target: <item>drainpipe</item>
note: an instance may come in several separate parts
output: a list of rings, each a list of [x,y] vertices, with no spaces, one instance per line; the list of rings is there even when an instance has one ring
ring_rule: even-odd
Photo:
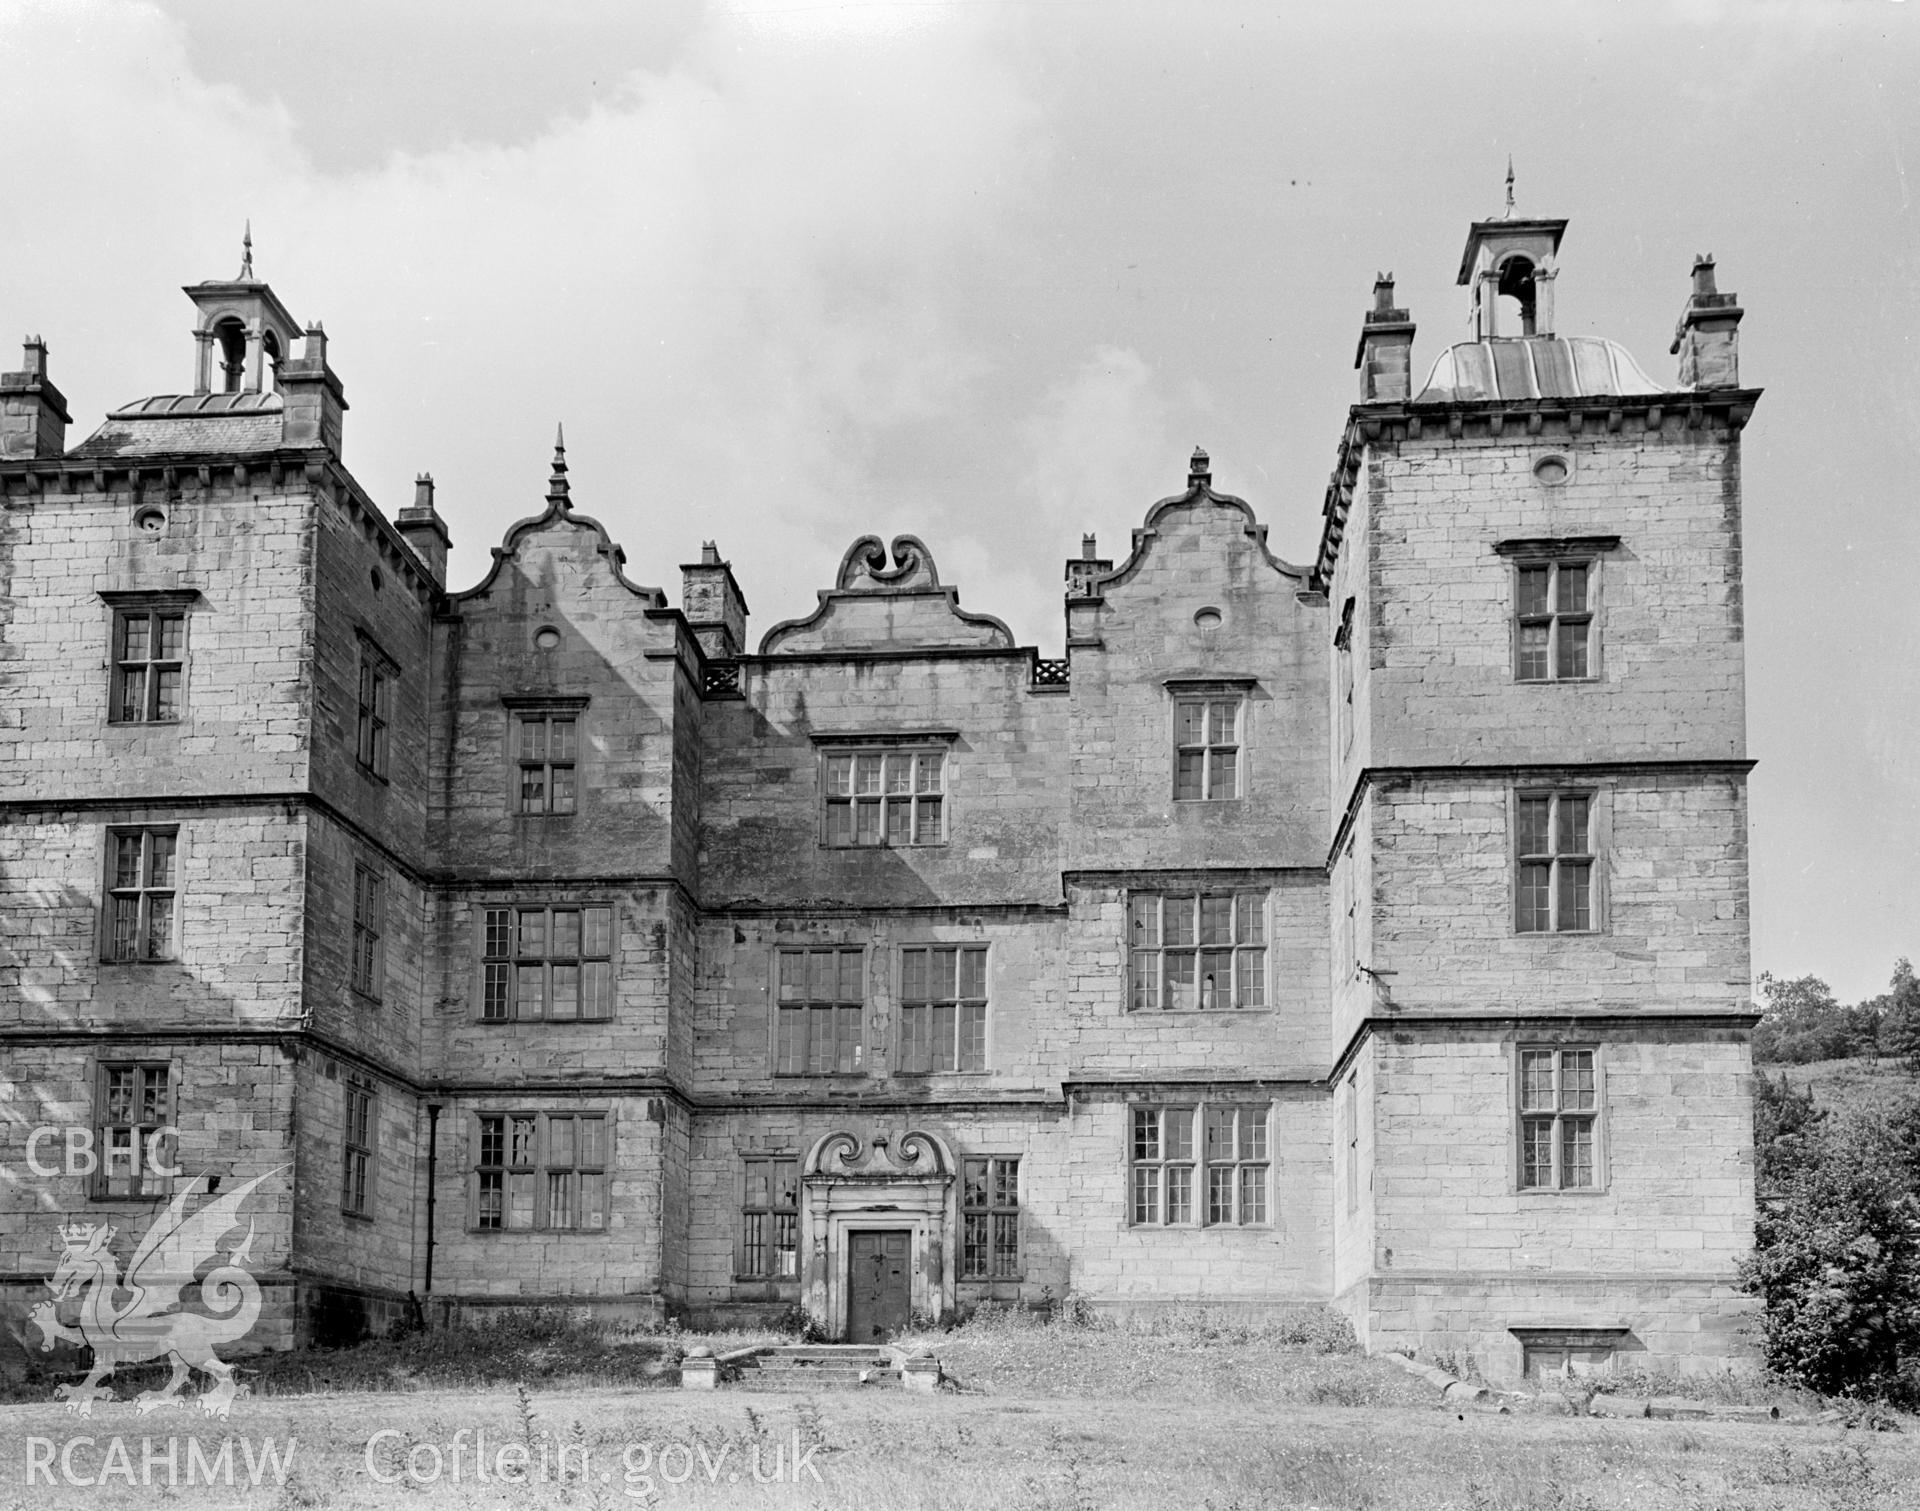
[[[426,1107],[429,1120],[429,1131],[427,1159],[426,1232],[423,1289],[427,1302],[431,1301],[433,1286],[433,1273],[436,1195],[437,1189],[437,1127],[441,1106],[430,1102]]]

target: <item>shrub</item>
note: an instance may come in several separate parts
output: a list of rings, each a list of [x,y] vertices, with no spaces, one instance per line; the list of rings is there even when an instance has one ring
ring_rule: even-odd
[[[1756,1230],[1756,1251],[1745,1267],[1745,1282],[1764,1302],[1763,1342],[1769,1368],[1826,1394],[1872,1397],[1905,1406],[1920,1405],[1920,1196],[1916,1196],[1916,1131],[1920,1131],[1920,1106],[1911,1100],[1891,1112],[1863,1111],[1824,1120],[1795,1136],[1805,1145],[1784,1176],[1781,1196],[1762,1210]]]

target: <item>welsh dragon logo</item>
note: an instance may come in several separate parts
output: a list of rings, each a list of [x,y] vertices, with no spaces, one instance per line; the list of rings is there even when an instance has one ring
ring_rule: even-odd
[[[244,1239],[197,1284],[205,1313],[186,1311],[182,1293],[240,1223],[240,1207],[260,1184],[288,1167],[281,1166],[187,1212],[188,1198],[205,1193],[206,1176],[191,1179],[152,1223],[135,1250],[123,1281],[110,1246],[116,1230],[106,1225],[76,1224],[59,1229],[64,1250],[49,1285],[54,1299],[39,1304],[27,1320],[41,1335],[42,1352],[62,1341],[91,1348],[93,1365],[84,1382],[56,1386],[55,1397],[66,1398],[69,1412],[90,1418],[95,1400],[113,1400],[113,1387],[100,1383],[118,1367],[167,1357],[173,1374],[163,1387],[137,1395],[134,1405],[142,1413],[174,1404],[195,1367],[215,1382],[199,1399],[204,1412],[225,1419],[242,1387],[233,1379],[233,1367],[216,1356],[216,1348],[240,1339],[257,1323],[262,1291],[247,1267],[255,1234],[251,1219]],[[57,1306],[78,1300],[78,1330],[58,1321]]]

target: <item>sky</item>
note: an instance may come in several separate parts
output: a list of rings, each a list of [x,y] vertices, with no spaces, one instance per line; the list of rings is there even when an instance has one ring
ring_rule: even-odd
[[[715,539],[751,604],[750,638],[809,609],[857,535],[919,534],[968,609],[995,613],[1044,654],[1062,654],[1061,565],[1090,531],[1115,558],[1156,498],[1180,491],[1192,447],[1211,452],[1215,486],[1251,502],[1281,557],[1312,560],[1323,492],[1354,388],[1353,349],[1376,271],[1392,271],[1418,325],[1416,371],[1465,333],[1467,292],[1453,283],[1468,222],[1498,213],[1511,155],[1520,214],[1569,218],[1555,300],[1560,333],[1610,335],[1661,379],[1694,254],[1709,251],[1743,306],[1742,379],[1767,390],[1744,438],[1754,969],[1823,976],[1846,1001],[1883,990],[1897,955],[1920,955],[1920,595],[1920,250],[1909,165],[1920,165],[1920,6],[1877,0],[1806,3],[1131,3],[1127,0],[566,0],[562,3],[216,0],[0,0],[0,120],[7,210],[0,218],[0,331],[43,334],[81,439],[117,404],[192,387],[189,282],[234,276],[249,219],[257,268],[301,321],[322,320],[349,402],[343,460],[391,516],[429,470],[454,538],[451,586],[475,584],[510,522],[541,509],[555,425],[565,421],[574,500],[625,545],[630,577],[678,597],[678,567]]]

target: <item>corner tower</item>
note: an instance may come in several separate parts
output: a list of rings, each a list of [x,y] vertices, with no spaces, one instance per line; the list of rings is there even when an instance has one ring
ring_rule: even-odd
[[[1632,1352],[1684,1369],[1725,1360],[1749,1305],[1735,1281],[1752,1232],[1746,785],[1739,438],[1759,393],[1740,387],[1732,333],[1741,311],[1699,271],[1676,344],[1680,374],[1657,382],[1615,341],[1562,333],[1553,294],[1565,220],[1520,219],[1509,213],[1471,225],[1458,278],[1470,291],[1470,338],[1439,353],[1423,382],[1393,383],[1385,343],[1411,345],[1412,323],[1384,278],[1362,332],[1363,383],[1328,491],[1315,581],[1330,597],[1335,1293],[1370,1346],[1471,1354],[1490,1376],[1606,1366]]]

